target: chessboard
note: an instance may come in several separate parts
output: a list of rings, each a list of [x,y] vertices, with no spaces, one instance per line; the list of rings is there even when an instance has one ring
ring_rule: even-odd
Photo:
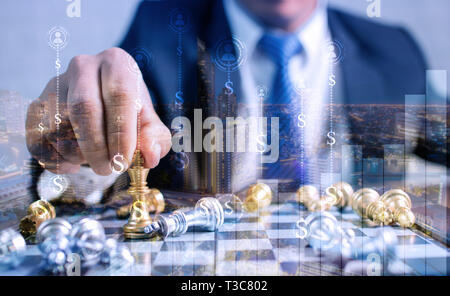
[[[87,269],[82,267],[82,275],[91,276],[127,275],[150,276],[185,275],[220,276],[289,275],[312,276],[381,275],[448,275],[449,250],[446,246],[414,229],[405,229],[390,225],[398,236],[398,244],[395,248],[395,254],[384,254],[382,260],[390,260],[390,270],[383,270],[378,274],[374,273],[371,263],[375,259],[344,262],[328,261],[326,256],[320,255],[310,247],[305,239],[301,239],[297,222],[309,214],[296,203],[287,202],[282,204],[273,204],[258,212],[253,213],[225,211],[225,222],[217,232],[205,232],[194,229],[179,237],[169,237],[164,240],[157,238],[142,240],[124,240],[122,227],[127,221],[117,219],[114,210],[109,209],[102,211],[98,209],[64,217],[73,223],[87,216],[96,219],[102,223],[108,237],[114,238],[129,248],[136,261],[132,266],[117,270],[103,265],[96,265]],[[336,217],[343,228],[352,228],[355,233],[355,240],[367,241],[376,234],[378,227],[370,226],[351,210],[339,211],[335,209],[330,212]],[[41,257],[37,246],[28,241],[27,250],[24,262],[14,270],[0,272],[4,275],[46,275],[41,266]]]

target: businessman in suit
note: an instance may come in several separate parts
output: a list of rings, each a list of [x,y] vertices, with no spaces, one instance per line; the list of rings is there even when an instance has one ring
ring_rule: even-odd
[[[151,183],[176,188],[183,188],[183,173],[176,169],[172,161],[176,154],[165,157],[171,149],[171,122],[174,112],[173,103],[178,91],[182,91],[184,102],[179,114],[191,119],[195,108],[205,108],[203,97],[210,96],[214,102],[221,95],[227,95],[225,82],[231,81],[236,102],[251,105],[261,85],[267,90],[265,104],[284,105],[297,111],[299,101],[293,99],[299,81],[312,91],[312,95],[303,101],[302,112],[311,124],[303,131],[305,163],[285,164],[292,160],[292,152],[282,147],[300,147],[296,140],[289,139],[298,122],[298,112],[294,118],[280,118],[280,148],[278,160],[272,163],[258,165],[252,155],[244,156],[245,162],[260,169],[245,169],[256,173],[251,178],[279,178],[293,180],[308,174],[317,151],[326,139],[320,137],[327,129],[328,112],[322,107],[329,103],[330,62],[327,58],[330,43],[339,45],[338,62],[333,64],[336,83],[334,102],[344,104],[404,104],[404,94],[420,94],[425,92],[425,61],[416,43],[404,29],[380,24],[328,7],[324,0],[194,0],[182,1],[141,2],[128,33],[119,48],[108,49],[96,55],[80,55],[72,59],[67,70],[59,79],[60,108],[63,119],[58,135],[64,139],[57,144],[56,126],[50,121],[43,137],[35,128],[41,119],[38,115],[43,109],[51,110],[56,103],[56,78],[50,81],[39,98],[29,108],[27,122],[27,145],[31,154],[51,172],[76,174],[81,166],[88,166],[98,175],[111,175],[111,159],[120,152],[130,162],[139,140],[145,161],[145,166],[165,173],[150,173]],[[213,62],[214,74],[208,73],[205,63],[214,59],[218,45],[224,40],[237,40],[229,53],[236,58],[241,54],[239,44],[245,49],[245,60],[236,71],[218,69]],[[130,55],[139,48],[151,58],[151,64],[141,68],[142,78],[130,70]],[[177,8],[184,12],[183,21],[187,28],[181,32],[174,30],[168,20]],[[200,176],[208,170],[203,158],[192,153],[188,157],[191,166],[197,169]],[[239,185],[213,190],[191,176],[189,183],[197,183],[193,188],[209,191],[233,191],[244,188]],[[347,120],[342,132],[350,133],[355,127]],[[232,175],[240,175],[233,168],[233,159],[225,169]],[[182,41],[181,63],[176,57],[181,35]],[[142,98],[142,108],[136,112],[136,97]],[[354,143],[364,145],[365,139],[362,134]],[[236,109],[232,115],[249,114]],[[215,85],[211,95],[209,83]],[[138,113],[140,120],[140,130],[138,131]],[[232,177],[225,182],[234,182]],[[163,175],[164,181],[157,182]],[[374,129],[370,134],[380,132]]]

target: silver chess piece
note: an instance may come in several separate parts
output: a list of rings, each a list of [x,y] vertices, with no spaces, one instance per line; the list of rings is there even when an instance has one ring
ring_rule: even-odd
[[[72,252],[79,254],[83,265],[86,266],[91,266],[95,264],[100,260],[100,256],[103,250],[106,238],[105,231],[102,225],[97,221],[93,219],[89,218],[84,218],[73,225],[72,229],[69,235],[70,239],[70,244]]]
[[[338,246],[347,245],[351,244],[354,240],[355,235],[353,229],[345,229],[341,228],[336,218],[328,212],[313,212],[304,219],[301,219],[298,223],[299,229],[303,231],[304,237],[309,243],[312,248],[319,251],[325,251],[332,252]]]
[[[395,247],[397,244],[397,238],[395,233],[391,228],[387,227],[379,229],[376,236],[367,240],[355,241],[355,235],[353,230],[348,228],[344,229],[339,225],[339,221],[331,214],[327,212],[316,212],[307,216],[306,219],[299,221],[298,225],[305,235],[304,237],[308,242],[312,248],[318,251],[327,257],[336,258],[341,258],[349,260],[366,260],[369,255],[376,254],[382,257],[387,254],[389,254],[395,257]]]
[[[121,269],[133,265],[135,260],[130,251],[127,247],[119,244],[116,239],[110,238],[105,241],[105,242],[103,251],[101,255],[101,262],[105,264],[109,264],[111,268],[116,269]]]
[[[26,244],[24,239],[20,233],[10,228],[0,231],[0,269],[9,269],[14,268],[18,266],[22,263],[24,257],[24,253],[26,249]]]
[[[159,219],[145,227],[144,231],[149,234],[158,234],[165,238],[170,235],[177,236],[185,234],[189,227],[195,226],[208,231],[215,231],[224,223],[224,211],[222,206],[217,199],[210,197],[206,197],[199,200],[196,204],[194,209],[190,210],[178,210],[169,215],[161,215]]]
[[[61,218],[56,218],[54,219],[46,220],[39,226],[36,237],[39,247],[44,259],[44,268],[56,274],[63,272],[69,256],[71,253],[69,235],[72,228],[71,224],[67,221]]]

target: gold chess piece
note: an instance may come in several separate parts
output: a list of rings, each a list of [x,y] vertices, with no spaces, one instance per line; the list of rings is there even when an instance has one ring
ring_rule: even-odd
[[[243,205],[244,209],[248,212],[254,212],[258,210],[266,207],[271,204],[272,196],[272,191],[270,187],[266,184],[262,183],[258,183],[251,185],[248,189],[245,200],[244,199]]]
[[[151,191],[147,186],[146,179],[150,169],[143,167],[144,160],[139,150],[136,150],[133,160],[133,166],[127,170],[131,180],[130,188],[126,191],[130,194],[133,200],[130,211],[130,216],[127,224],[125,224],[123,228],[124,232],[124,238],[131,239],[150,238],[149,234],[145,233],[144,228],[152,222],[149,213],[149,209],[147,199]]]
[[[380,224],[389,225],[392,221],[392,215],[391,211],[387,208],[381,200],[378,192],[373,189],[369,188],[362,188],[354,193],[352,197],[352,207],[356,213],[360,216],[365,219],[369,219],[375,223]]]
[[[411,210],[412,205],[410,197],[407,193],[400,189],[393,189],[386,192],[382,195],[380,199],[385,205],[393,214],[393,221],[398,223],[402,227],[412,227],[415,222],[415,216]]]
[[[307,203],[306,205],[308,210],[312,212],[319,212],[326,211],[330,210],[333,204],[333,202],[331,201],[329,196],[323,196],[318,199],[313,200]]]
[[[309,185],[304,185],[297,190],[296,194],[297,200],[298,202],[303,204],[308,207],[308,205],[307,204],[314,200],[318,200],[320,199],[320,195],[318,190],[315,186]]]
[[[37,230],[41,223],[47,220],[55,218],[56,216],[55,208],[48,202],[44,200],[39,200],[34,202],[28,207],[27,212],[27,216],[21,219],[19,226],[20,231],[23,236],[26,237],[36,234]]]
[[[149,188],[150,191],[146,197],[146,202],[150,213],[153,213],[158,214],[164,211],[165,205],[165,203],[163,195],[158,189],[154,188]],[[131,204],[127,204],[120,207],[116,210],[116,214],[118,218],[124,219],[130,214],[132,206],[132,202]]]
[[[326,211],[330,209],[333,204],[332,197],[326,196],[321,196],[318,190],[315,186],[311,185],[304,185],[298,189],[296,193],[296,197],[298,202],[304,204],[309,211],[313,212]]]
[[[335,199],[333,200],[329,200],[334,203],[332,204],[340,208],[344,208],[348,205],[350,205],[353,193],[353,189],[351,185],[345,182],[338,182],[327,188],[326,193],[326,194],[331,197]]]

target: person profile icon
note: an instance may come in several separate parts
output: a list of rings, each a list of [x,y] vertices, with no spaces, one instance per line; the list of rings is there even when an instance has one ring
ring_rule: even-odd
[[[54,35],[53,44],[54,44],[58,46],[64,43],[62,39],[62,35],[61,32],[57,31],[57,33],[56,31]]]
[[[183,14],[179,13],[176,17],[175,26],[179,27],[183,27],[185,26],[185,22]]]
[[[334,60],[337,59],[337,54],[336,54],[334,45],[330,44],[328,47],[328,57],[330,60]]]
[[[228,43],[224,45],[224,53],[222,56],[222,61],[231,63],[237,60],[234,54],[233,53],[233,45],[229,43]]]

